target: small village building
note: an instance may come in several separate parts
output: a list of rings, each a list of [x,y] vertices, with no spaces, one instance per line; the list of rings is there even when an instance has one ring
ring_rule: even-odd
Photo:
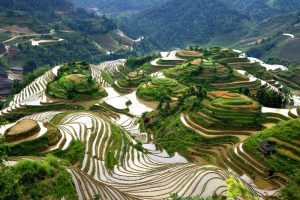
[[[261,141],[263,142],[260,142],[260,149],[264,155],[264,156],[268,156],[273,154],[277,152],[276,151],[274,147],[272,145],[265,141]]]
[[[11,70],[10,71],[13,73],[18,74],[22,74],[23,72],[23,68],[19,67],[13,67],[9,69]]]
[[[19,49],[16,45],[13,45],[9,47],[8,51],[9,55],[14,55],[18,53],[19,53],[20,50]]]
[[[8,79],[0,79],[0,99],[5,99],[11,94],[12,84],[13,86],[13,81]]]
[[[0,79],[7,79],[8,78],[8,74],[4,71],[0,71]]]

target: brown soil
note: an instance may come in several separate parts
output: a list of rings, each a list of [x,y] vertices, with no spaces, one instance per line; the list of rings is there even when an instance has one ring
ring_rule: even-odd
[[[16,125],[9,129],[7,133],[6,132],[6,136],[14,136],[26,134],[26,133],[38,130],[39,128],[39,126],[37,122],[33,120],[30,120],[26,119],[17,123]]]
[[[68,78],[76,83],[81,83],[85,80],[83,78],[76,74],[73,74],[68,77]]]
[[[177,55],[184,57],[201,57],[202,55],[202,53],[194,51],[188,51],[182,50],[176,53],[179,54]]]
[[[221,97],[227,94],[228,93],[230,92],[226,91],[212,91],[214,92],[209,92],[208,95],[214,99],[219,98],[217,97]]]
[[[255,178],[254,182],[257,187],[261,189],[271,189],[275,186],[273,185],[265,179],[261,177],[260,178],[259,176]]]
[[[138,72],[131,72],[129,73],[128,74],[129,79],[130,78],[134,78],[138,76]]]

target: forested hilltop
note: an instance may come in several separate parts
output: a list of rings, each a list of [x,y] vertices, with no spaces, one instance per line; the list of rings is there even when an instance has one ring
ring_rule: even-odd
[[[252,19],[256,20],[260,20],[287,13],[299,10],[300,8],[300,2],[296,0],[222,0],[232,6],[240,12],[245,14],[251,18]]]
[[[146,11],[129,16],[120,16],[119,21],[120,27],[128,34],[137,36],[141,35],[150,37],[157,41],[162,48],[180,47],[189,44],[194,44],[205,43],[215,36],[222,34],[223,36],[227,34],[233,34],[235,31],[243,28],[242,22],[248,18],[234,10],[221,1],[211,0],[206,1],[194,0],[181,1],[179,0],[171,0],[159,6]]]
[[[83,0],[85,1],[79,0],[69,0],[73,2],[74,2],[76,6],[90,8],[97,8],[102,12],[109,14],[116,14],[124,12],[129,12],[127,11],[133,12],[150,9],[149,8],[157,6],[168,0]]]
[[[297,1],[283,1],[279,0],[269,1],[254,1],[256,0],[242,1],[238,0],[232,1],[222,0],[218,1],[206,0],[190,0],[186,1],[170,0],[163,4],[137,13],[122,14],[117,17],[118,24],[125,32],[132,36],[144,36],[151,39],[153,45],[158,49],[167,49],[179,47],[185,47],[189,45],[199,44],[203,46],[209,46],[220,45],[243,50],[251,56],[257,57],[266,61],[277,59],[280,61],[294,62],[299,60],[299,37],[300,33],[299,24],[299,15],[300,3]]]
[[[37,0],[39,1],[21,0],[8,1],[0,1],[0,37],[1,47],[0,51],[1,71],[8,69],[10,67],[25,67],[25,72],[32,71],[36,66],[49,65],[53,66],[62,63],[78,59],[94,63],[109,59],[114,59],[130,55],[134,55],[140,43],[128,37],[120,31],[114,21],[104,15],[100,16],[94,13],[89,12],[82,8],[77,8],[69,1],[63,0],[59,1]],[[14,53],[10,52],[11,47],[15,49]]]

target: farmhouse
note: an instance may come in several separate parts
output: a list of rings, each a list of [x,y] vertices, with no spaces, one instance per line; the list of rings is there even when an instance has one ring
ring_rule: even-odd
[[[0,71],[0,79],[7,79],[8,78],[8,74],[6,72],[2,71]]]
[[[18,74],[22,74],[23,73],[23,69],[19,67],[13,67],[9,69],[11,70],[10,71],[13,73]]]
[[[12,86],[12,81],[8,79],[0,79],[0,99],[4,99],[8,96],[10,95]]]
[[[260,143],[260,149],[264,155],[264,156],[268,156],[274,154],[276,152],[273,146],[267,142],[263,141],[261,142]]]

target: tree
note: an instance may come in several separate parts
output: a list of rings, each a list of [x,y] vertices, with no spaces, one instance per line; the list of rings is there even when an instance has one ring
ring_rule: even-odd
[[[28,73],[29,72],[30,72],[34,71],[37,67],[37,65],[35,61],[31,60],[30,60],[26,62],[23,68],[23,73],[24,75]]]
[[[247,86],[246,88],[239,88],[239,93],[241,93],[247,96],[250,96],[250,90]]]
[[[300,170],[298,169],[296,169],[294,174],[290,177],[286,186],[281,190],[281,194],[283,197],[283,199],[300,199]]]
[[[285,107],[287,103],[287,99],[286,99],[284,94],[278,91],[270,90],[263,86],[257,92],[256,99],[257,97],[258,102],[264,106],[268,107],[279,108],[283,108]]]
[[[0,137],[0,165],[3,165],[3,162],[7,160],[8,158],[8,154],[10,150],[9,146],[7,146],[9,145],[5,143],[5,138],[1,136]]]
[[[255,196],[250,193],[247,189],[243,182],[237,180],[235,177],[232,176],[226,180],[227,185],[228,183],[227,190],[227,195],[226,193],[227,198],[240,198],[244,200],[258,200],[258,197]]]

